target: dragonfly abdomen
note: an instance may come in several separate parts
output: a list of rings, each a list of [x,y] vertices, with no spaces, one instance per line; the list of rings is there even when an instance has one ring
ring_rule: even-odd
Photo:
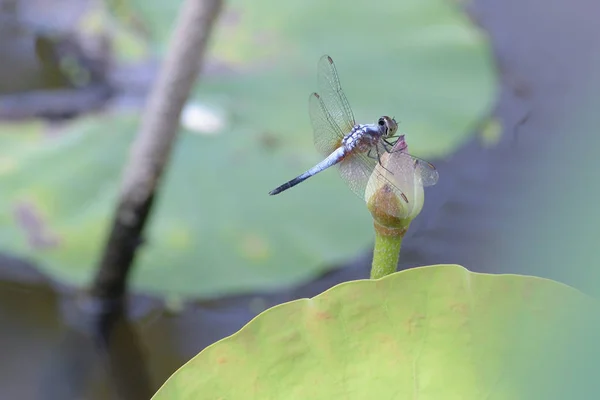
[[[283,184],[270,192],[268,193],[271,195],[275,195],[292,187],[298,184],[324,170],[342,161],[347,154],[348,149],[344,146],[340,146],[327,157],[322,161],[304,173],[293,179]]]

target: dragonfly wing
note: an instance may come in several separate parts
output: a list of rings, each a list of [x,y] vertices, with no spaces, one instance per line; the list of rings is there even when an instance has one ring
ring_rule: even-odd
[[[312,93],[309,98],[309,113],[313,129],[315,147],[322,155],[327,156],[332,153],[335,149],[339,147],[344,136],[344,133],[341,128],[337,125],[325,106],[320,96],[316,93]]]
[[[416,176],[420,179],[422,184],[424,187],[431,186],[435,185],[437,183],[439,176],[438,172],[434,165],[428,162],[417,157],[411,155],[410,157],[412,158],[414,163]]]
[[[367,202],[366,193],[372,194],[385,185],[390,190],[396,193],[396,197],[403,200],[407,204],[413,204],[413,189],[412,180],[410,186],[401,180],[406,180],[414,179],[414,173],[409,176],[398,174],[396,171],[394,174],[378,165],[378,160],[375,148],[369,154],[357,153],[347,156],[339,165],[340,175],[353,192]],[[400,209],[395,205],[393,209],[385,210],[388,214],[398,216]],[[380,146],[380,156],[384,156],[381,151],[385,151],[383,146]],[[411,161],[408,157],[408,164],[410,165]],[[406,192],[400,189],[401,186]]]
[[[401,157],[395,154],[397,153],[401,153],[409,156],[412,160],[415,174],[421,182],[424,187],[435,185],[437,183],[439,176],[438,172],[434,165],[429,162],[409,154],[406,150],[406,143],[402,135],[393,146],[390,152],[394,153],[394,157]]]
[[[423,189],[418,190],[417,179],[422,186],[431,186],[436,184],[438,179],[438,173],[436,169],[431,163],[413,156],[404,151],[386,152],[385,146],[380,142],[368,154],[362,153],[352,154],[346,157],[340,164],[340,173],[343,179],[353,192],[366,201],[372,199],[372,195],[385,186],[389,190],[394,192],[397,198],[404,201],[406,207],[398,207],[397,202],[389,202],[385,196],[380,198],[377,207],[390,215],[397,217],[403,217],[412,212],[412,207],[417,205],[416,198]],[[382,164],[377,161],[380,157]]]
[[[355,153],[346,157],[343,161],[339,163],[339,171],[342,179],[356,195],[364,199],[365,197],[365,190],[378,160],[368,158],[365,154]]]
[[[336,68],[331,57],[327,55],[323,55],[318,63],[318,85],[321,97],[326,108],[329,112],[336,125],[346,134],[351,131],[355,124],[355,119],[351,108],[341,86]]]

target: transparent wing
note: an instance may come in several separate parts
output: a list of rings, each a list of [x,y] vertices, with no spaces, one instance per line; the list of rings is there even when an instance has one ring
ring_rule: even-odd
[[[434,165],[426,161],[406,153],[404,153],[410,156],[413,161],[416,175],[421,181],[421,182],[424,187],[431,186],[435,185],[437,183],[439,176],[438,172]]]
[[[390,151],[396,156],[396,153],[400,152],[410,157],[413,161],[415,175],[419,178],[424,187],[435,185],[437,183],[439,176],[438,172],[434,165],[420,158],[410,155],[407,151],[407,145],[404,139],[404,135],[401,135],[393,146]]]
[[[322,155],[327,156],[332,153],[335,149],[339,147],[344,136],[344,132],[335,123],[325,106],[320,96],[316,93],[312,93],[309,98],[309,113],[313,129],[315,147]]]
[[[380,142],[369,154],[359,153],[351,155],[342,161],[339,166],[342,178],[354,193],[367,202],[375,192],[384,187],[391,192],[395,192],[395,197],[404,200],[406,206],[400,209],[396,201],[387,201],[392,197],[382,196],[377,197],[377,208],[392,216],[403,217],[412,211],[412,207],[417,205],[416,198],[422,190],[415,183],[416,178],[421,181],[422,186],[430,186],[437,183],[438,175],[437,171],[432,164],[411,155],[406,152],[401,151],[389,153],[385,151],[385,147]],[[377,152],[381,158],[384,167],[378,163]]]
[[[396,172],[387,171],[378,166],[378,155],[385,158],[384,154],[392,154],[386,152],[385,147],[380,143],[367,154],[363,153],[355,153],[345,158],[339,165],[339,169],[341,177],[355,194],[365,200],[365,192],[372,192],[377,188],[385,184],[401,198],[407,203],[411,200],[408,195],[404,193],[400,186],[404,187],[396,177]]]
[[[326,108],[331,116],[334,122],[344,134],[350,133],[355,124],[355,119],[352,110],[346,97],[342,89],[337,71],[332,58],[327,55],[323,55],[318,62],[318,84],[320,95]]]
[[[377,163],[377,160],[369,158],[363,154],[356,153],[346,157],[343,161],[339,163],[339,171],[342,179],[355,194],[365,200],[365,190]]]

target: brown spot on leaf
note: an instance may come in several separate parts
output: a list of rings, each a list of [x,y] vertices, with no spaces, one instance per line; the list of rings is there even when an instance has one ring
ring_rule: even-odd
[[[407,322],[407,330],[409,334],[416,333],[414,332],[420,328],[421,328],[421,324],[424,319],[425,321],[425,316],[420,314],[414,314]]]
[[[16,204],[13,210],[13,214],[18,226],[23,230],[30,246],[35,249],[43,249],[54,248],[58,246],[60,242],[60,238],[56,233],[52,232],[46,224],[40,211],[36,208],[34,204],[27,202],[21,201]]]
[[[228,361],[226,357],[220,357],[217,359],[217,363],[220,364],[226,364]]]
[[[318,320],[328,320],[332,318],[332,317],[329,313],[320,311],[316,313],[315,316]]]
[[[252,233],[245,236],[242,240],[241,245],[241,249],[242,253],[247,260],[258,262],[263,261],[269,258],[270,254],[270,249],[269,242],[263,237]]]
[[[531,300],[534,288],[533,282],[529,281],[525,283],[522,289],[523,289],[522,296],[523,294],[523,299],[527,301]]]
[[[463,303],[456,303],[451,306],[451,310],[461,315],[462,316],[467,316],[469,313],[469,307],[467,304]]]
[[[272,150],[278,147],[281,143],[281,142],[278,136],[277,136],[271,132],[267,132],[265,131],[260,134],[258,138],[259,138],[259,143],[260,143],[262,147],[268,150]]]

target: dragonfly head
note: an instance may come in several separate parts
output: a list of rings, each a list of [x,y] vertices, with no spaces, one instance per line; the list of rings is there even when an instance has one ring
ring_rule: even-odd
[[[378,123],[377,123],[380,131],[384,137],[388,138],[394,136],[397,130],[398,125],[395,119],[387,116],[383,116],[379,118]]]

